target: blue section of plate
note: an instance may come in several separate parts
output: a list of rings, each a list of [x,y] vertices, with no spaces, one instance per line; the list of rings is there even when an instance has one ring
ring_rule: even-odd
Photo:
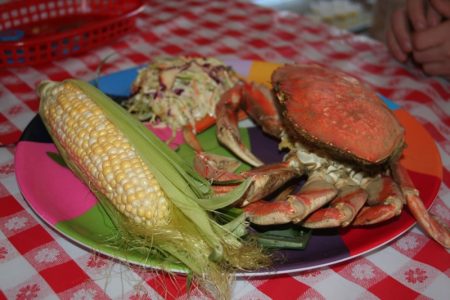
[[[100,77],[96,82],[92,80],[92,83],[105,93],[109,95],[124,97],[128,96],[132,93],[130,89],[134,80],[137,77],[138,71],[142,66],[132,68]]]
[[[378,97],[382,99],[389,108],[389,109],[394,110],[396,110],[400,108],[400,106],[396,104],[384,96],[380,94],[378,94]]]

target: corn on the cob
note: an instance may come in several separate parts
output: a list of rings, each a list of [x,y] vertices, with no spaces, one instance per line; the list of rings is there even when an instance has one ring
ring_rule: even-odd
[[[165,262],[178,260],[202,280],[210,280],[220,293],[226,294],[229,287],[225,278],[228,271],[224,266],[235,268],[255,268],[268,264],[267,257],[253,244],[242,241],[234,233],[245,224],[243,216],[223,225],[219,225],[208,211],[225,207],[240,198],[249,186],[250,181],[244,183],[228,195],[214,198],[207,194],[211,191],[207,182],[198,176],[186,162],[116,103],[88,84],[77,80],[67,80],[61,83],[53,82],[44,82],[38,87],[41,100],[39,112],[54,142],[65,161],[78,177],[86,183],[108,210],[111,202],[118,211],[135,222],[131,222],[115,215],[111,216],[111,220],[127,243],[135,244],[141,250],[145,248],[149,251],[146,255],[160,254],[162,268]]]
[[[166,225],[170,220],[171,202],[167,199],[158,182],[123,133],[108,120],[99,107],[78,88],[69,82],[42,91],[43,101],[41,113],[53,134],[70,157],[75,165],[87,178],[88,183],[108,198],[115,206],[121,212],[138,223],[144,222],[148,225]]]

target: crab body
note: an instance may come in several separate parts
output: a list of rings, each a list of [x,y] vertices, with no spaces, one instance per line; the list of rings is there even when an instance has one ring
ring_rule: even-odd
[[[356,79],[342,73],[316,66],[286,66],[276,70],[271,77],[275,93],[275,98],[281,109],[285,126],[293,136],[293,140],[316,146],[335,153],[335,155],[352,159],[359,163],[370,165],[382,164],[397,156],[402,150],[404,143],[404,136],[403,129],[393,114],[371,89]]]
[[[256,168],[238,175],[234,174],[232,179],[252,177],[254,184],[239,202],[251,222],[263,225],[293,222],[312,228],[374,224],[391,218],[401,213],[405,202],[418,221],[433,238],[446,247],[450,246],[449,231],[427,213],[407,173],[398,162],[404,147],[404,130],[394,115],[372,89],[355,78],[343,73],[314,65],[287,65],[276,69],[272,75],[272,93],[262,86],[240,83],[223,95],[216,108],[217,128],[218,139],[240,158]],[[290,149],[283,162],[266,166],[242,144],[237,127],[237,112],[243,108],[255,122],[266,132],[281,139],[280,147]],[[217,172],[218,159],[211,160],[207,154],[199,153],[196,163],[198,172],[215,181],[231,175],[228,169]],[[307,175],[307,179],[301,191],[291,194],[291,187],[273,201],[264,201],[264,197],[286,186],[286,181]],[[215,172],[204,172],[213,168]],[[216,178],[219,172],[222,178]]]

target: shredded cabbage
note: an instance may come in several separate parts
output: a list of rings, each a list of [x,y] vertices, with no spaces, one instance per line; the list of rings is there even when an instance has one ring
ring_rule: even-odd
[[[194,127],[195,123],[205,117],[215,115],[215,106],[224,92],[235,85],[239,80],[238,76],[231,68],[216,58],[186,57],[157,57],[148,66],[140,70],[132,88],[134,94],[124,105],[130,113],[136,116],[139,120],[152,122],[161,121],[175,131],[187,125]]]

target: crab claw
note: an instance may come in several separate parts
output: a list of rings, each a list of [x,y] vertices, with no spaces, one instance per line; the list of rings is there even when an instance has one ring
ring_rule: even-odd
[[[391,177],[385,176],[372,179],[365,184],[365,188],[368,194],[367,206],[363,207],[355,219],[352,225],[369,225],[379,223],[390,219],[400,214],[402,210],[404,203],[403,195],[398,186],[392,179]]]
[[[328,228],[333,227],[346,226],[350,224],[364,205],[366,202],[368,195],[366,191],[357,186],[344,186],[339,192],[338,196],[331,202],[329,207],[320,209],[316,211],[306,218],[302,223],[303,226],[309,228]]]
[[[205,152],[196,152],[194,159],[194,167],[197,172],[204,178],[216,182],[237,181],[245,179],[241,175],[233,173],[241,164],[240,162],[232,158]]]
[[[437,242],[446,248],[450,248],[450,232],[449,228],[439,221],[428,212],[419,196],[419,192],[414,186],[410,177],[406,170],[400,164],[396,164],[393,168],[395,178],[399,183],[406,200],[407,205],[410,211],[423,230]]]
[[[270,164],[254,168],[248,171],[237,174],[233,172],[240,163],[231,158],[219,155],[201,152],[197,152],[194,161],[194,166],[197,172],[205,178],[211,180],[219,185],[213,185],[214,192],[219,193],[229,192],[237,186],[236,182],[239,182],[247,178],[252,178],[252,182],[242,198],[236,204],[243,206],[260,199],[270,194],[284,186],[289,181],[304,174],[303,168],[290,160],[278,163]]]
[[[283,224],[291,222],[298,223],[304,219],[307,215],[321,207],[333,199],[337,195],[337,190],[333,184],[324,179],[321,175],[316,174],[309,177],[308,181],[303,186],[299,193],[287,197],[286,200],[274,201],[270,202],[261,200],[261,201],[254,202],[243,208],[246,215],[250,222],[260,225],[264,225]]]
[[[244,206],[261,199],[269,195],[283,187],[291,180],[304,174],[303,169],[292,166],[288,161],[271,164],[261,166],[239,174],[246,178],[253,177],[253,181],[241,201],[241,206]]]
[[[240,158],[253,166],[260,166],[264,164],[242,143],[238,127],[239,113],[241,109],[245,110],[252,118],[256,122],[261,125],[264,131],[275,136],[279,136],[281,128],[279,117],[268,89],[264,87],[245,83],[241,83],[228,90],[222,97],[216,107],[216,114],[217,136],[220,142],[227,147]]]

